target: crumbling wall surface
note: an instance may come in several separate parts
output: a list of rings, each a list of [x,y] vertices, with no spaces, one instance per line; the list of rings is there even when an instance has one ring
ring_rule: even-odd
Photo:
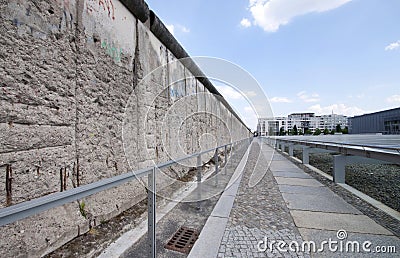
[[[46,195],[91,183],[209,148],[248,137],[250,131],[220,102],[219,97],[209,94],[209,89],[202,84],[150,30],[150,19],[145,19],[148,12],[144,7],[135,11],[135,7],[125,1],[111,0],[0,0],[0,183],[0,204],[1,208]],[[138,181],[133,181],[115,188],[2,227],[0,231],[0,257],[39,256],[48,253],[101,221],[112,217],[145,198],[145,185]],[[164,171],[166,175],[157,181],[160,188],[166,187],[176,179],[183,176],[196,163],[193,159]],[[211,158],[212,152],[202,160]]]
[[[69,14],[68,10],[76,10],[74,3],[66,4],[53,1],[18,1],[0,1],[0,106],[0,206],[3,207],[56,192],[61,191],[61,181],[67,185],[66,189],[72,187],[71,178],[66,175],[71,175],[76,159],[75,149],[76,95],[75,91],[76,81],[75,34],[74,11]],[[0,257],[25,256],[29,254],[35,254],[53,246],[60,239],[69,239],[75,236],[78,228],[86,224],[85,220],[79,213],[76,202],[0,228]],[[66,180],[60,180],[61,175]]]

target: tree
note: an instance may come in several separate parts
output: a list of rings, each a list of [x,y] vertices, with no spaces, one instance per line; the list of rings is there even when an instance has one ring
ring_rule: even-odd
[[[330,133],[328,129],[326,127],[323,132],[324,135],[328,135]]]
[[[312,131],[311,130],[307,128],[308,129],[306,129],[304,134],[307,135],[311,135],[312,133]]]
[[[342,131],[343,134],[348,134],[348,127],[346,126]]]
[[[297,125],[294,125],[293,130],[293,135],[298,135]]]
[[[342,125],[338,124],[336,126],[336,132],[341,133],[342,131],[341,126]]]
[[[335,130],[333,130],[329,133],[332,135],[336,134],[335,133]]]
[[[280,136],[282,136],[286,135],[284,128],[285,127],[281,127],[279,133]]]
[[[314,133],[314,135],[320,135],[321,134],[321,130],[318,128],[317,128]]]

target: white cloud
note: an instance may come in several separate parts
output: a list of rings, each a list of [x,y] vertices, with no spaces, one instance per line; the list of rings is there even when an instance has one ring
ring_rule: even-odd
[[[245,106],[247,107],[244,107],[244,110],[247,112],[254,112],[253,108],[249,106]]]
[[[248,97],[248,98],[257,96],[257,93],[254,91],[248,91],[244,92],[245,96]]]
[[[251,26],[251,22],[246,18],[243,18],[240,23],[241,26],[245,28],[247,28]]]
[[[302,91],[297,94],[297,95],[301,100],[308,103],[311,102],[316,102],[320,101],[319,95],[315,93],[314,93],[310,95],[306,94],[306,91]]]
[[[189,33],[190,31],[190,29],[182,25],[178,24],[175,25],[171,24],[170,25],[166,24],[167,29],[171,32],[171,34],[175,36],[175,32],[178,31],[182,32],[183,33]]]
[[[289,103],[293,102],[289,99],[285,97],[274,97],[270,99],[270,102],[273,103]]]
[[[387,102],[392,103],[400,103],[400,95],[393,95],[389,97],[386,99]]]
[[[249,106],[245,106],[243,110],[243,118],[244,122],[248,125],[251,130],[256,130],[257,124],[258,121],[257,116],[253,108]]]
[[[186,27],[182,25],[178,24],[177,26],[180,31],[184,33],[189,33],[190,31],[191,30]]]
[[[336,114],[340,114],[344,115],[349,116],[359,115],[367,113],[366,111],[360,108],[353,106],[347,106],[344,104],[333,104],[328,106],[322,107],[319,103],[308,108],[309,111],[314,112],[318,115],[331,114],[332,112]]]
[[[175,35],[174,30],[175,30],[175,26],[171,24],[172,25],[166,25],[168,24],[165,25],[166,27],[172,35]]]
[[[217,90],[227,99],[244,99],[244,98],[241,93],[240,93],[233,88],[229,86],[225,86],[219,85],[221,86],[216,86]]]
[[[274,32],[278,30],[280,26],[288,24],[294,17],[315,12],[325,12],[339,7],[351,1],[352,0],[249,0],[249,8],[254,20],[254,24],[258,25],[268,32]]]
[[[396,42],[394,42],[385,47],[385,51],[395,50],[399,48],[400,46],[400,40]]]

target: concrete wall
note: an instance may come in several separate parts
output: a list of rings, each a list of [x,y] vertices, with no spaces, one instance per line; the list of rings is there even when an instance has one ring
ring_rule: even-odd
[[[211,148],[213,143],[206,138],[216,139],[218,145],[248,137],[251,133],[221,101],[221,97],[209,94],[209,90],[180,62],[169,63],[177,58],[150,30],[150,19],[144,23],[133,15],[122,3],[116,0],[0,0],[0,128],[0,208],[63,190],[69,189],[134,170],[189,153],[197,152],[200,147]],[[71,203],[3,227],[0,231],[0,257],[42,255],[56,248],[79,234],[88,230],[89,226],[112,217],[145,198],[145,186],[135,181],[84,199],[87,219],[81,215],[78,203]],[[166,173],[173,178],[180,176],[194,165],[192,161],[187,164],[177,165]],[[11,178],[11,192],[7,195],[6,180],[7,172]],[[163,186],[168,186],[167,181],[159,183]]]

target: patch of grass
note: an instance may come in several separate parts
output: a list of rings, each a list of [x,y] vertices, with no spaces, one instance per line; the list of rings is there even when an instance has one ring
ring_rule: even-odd
[[[83,200],[79,203],[79,207],[81,215],[86,219],[87,219],[87,215],[85,209],[85,203]]]

